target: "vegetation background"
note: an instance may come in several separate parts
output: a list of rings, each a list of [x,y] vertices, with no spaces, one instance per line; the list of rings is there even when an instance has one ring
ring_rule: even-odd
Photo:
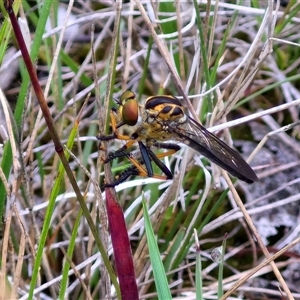
[[[116,187],[119,202],[123,209],[131,244],[140,299],[164,299],[162,290],[168,290],[174,299],[294,299],[300,299],[299,280],[299,167],[299,51],[300,5],[295,1],[200,1],[84,1],[22,1],[13,4],[57,130],[62,143],[68,145],[71,167],[113,268],[115,260],[112,251],[105,210],[103,165],[96,136],[101,132],[109,133],[109,109],[115,101],[104,96],[110,92],[117,100],[126,89],[133,90],[141,104],[149,96],[161,94],[175,95],[187,106],[186,94],[193,112],[203,124],[229,144],[234,146],[256,171],[260,181],[251,185],[230,178],[207,160],[183,144],[181,151],[163,161],[174,174],[173,180],[161,181],[151,178],[132,178]],[[42,115],[5,9],[1,6],[0,50],[1,148],[0,190],[1,240],[0,299],[32,299],[33,295],[41,299],[103,299],[116,296],[116,291],[105,271],[104,261],[81,209],[68,177],[63,171]],[[116,159],[111,164],[112,171],[116,176],[130,165],[128,159]],[[148,257],[161,257],[169,287],[155,277],[161,263]],[[108,143],[108,152],[119,149],[125,142],[115,141]],[[146,241],[145,233],[152,225],[156,239]],[[142,205],[143,198],[146,202],[149,219]],[[114,29],[118,23],[119,35]]]

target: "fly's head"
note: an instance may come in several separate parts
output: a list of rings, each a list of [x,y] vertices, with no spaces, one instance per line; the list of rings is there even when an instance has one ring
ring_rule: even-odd
[[[139,108],[138,103],[133,92],[129,90],[126,90],[121,96],[119,100],[116,100],[116,103],[119,105],[118,110],[118,114],[121,121],[117,126],[117,128],[121,127],[123,125],[127,125],[132,126],[136,125],[137,122],[139,117]]]

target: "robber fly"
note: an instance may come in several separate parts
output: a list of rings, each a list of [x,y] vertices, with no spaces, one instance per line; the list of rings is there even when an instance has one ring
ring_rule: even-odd
[[[168,179],[172,178],[172,174],[164,164],[159,159],[173,154],[181,148],[176,143],[164,143],[167,141],[178,141],[192,148],[234,176],[248,183],[252,183],[258,180],[256,174],[240,155],[237,151],[235,151],[191,117],[186,114],[180,101],[176,97],[164,95],[148,97],[143,107],[139,107],[135,95],[132,91],[126,91],[121,95],[120,100],[116,100],[118,107],[113,107],[111,111],[111,119],[113,131],[112,135],[98,137],[99,140],[108,140],[115,139],[126,140],[127,142],[122,148],[110,154],[105,162],[108,162],[117,157],[127,156],[133,165],[125,175],[109,186],[114,186],[123,181],[131,175],[140,175],[146,177],[153,177],[163,179]],[[127,150],[138,141],[141,155],[141,159],[137,160],[131,157]],[[132,135],[122,135],[118,133],[118,128],[124,125],[129,125],[132,130]],[[151,163],[153,160],[167,176],[161,176],[153,174]],[[151,149],[154,147],[167,149],[166,152],[155,155]]]

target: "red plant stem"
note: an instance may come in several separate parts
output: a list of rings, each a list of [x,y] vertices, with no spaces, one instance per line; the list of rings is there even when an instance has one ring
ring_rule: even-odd
[[[139,298],[137,286],[135,276],[134,267],[130,243],[127,230],[123,212],[119,204],[116,200],[116,197],[113,188],[105,188],[106,198],[106,203],[108,218],[109,225],[114,253],[115,259],[116,268],[119,281],[122,300],[138,300]]]

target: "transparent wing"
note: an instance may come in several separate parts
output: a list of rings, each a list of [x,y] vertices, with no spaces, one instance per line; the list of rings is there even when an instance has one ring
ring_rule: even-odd
[[[222,168],[227,171],[234,176],[248,183],[252,183],[255,181],[259,181],[255,173],[245,160],[241,157],[239,153],[231,148],[226,144],[214,135],[207,130],[200,124],[196,121],[190,117],[188,117],[187,122],[181,125],[173,126],[172,129],[178,136],[181,141],[185,144],[192,148],[203,155]]]

